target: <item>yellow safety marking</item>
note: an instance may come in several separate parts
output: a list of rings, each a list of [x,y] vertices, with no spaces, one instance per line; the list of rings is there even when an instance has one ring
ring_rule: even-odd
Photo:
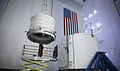
[[[22,59],[25,61],[35,64],[44,66],[48,67],[48,65],[42,64],[41,63],[43,62],[38,61],[40,62],[36,61],[35,61],[27,59]],[[48,62],[47,60],[46,62]]]
[[[30,63],[24,63],[20,65],[24,67],[27,68],[27,69],[20,70],[23,71],[28,71],[28,69],[34,70],[40,71],[44,71],[46,70],[41,70],[39,69],[47,68],[49,66],[45,64],[41,64],[43,63],[46,63],[50,61],[35,61],[27,59],[22,59],[22,60]],[[42,67],[33,67],[27,65],[32,65],[33,64],[40,65]]]
[[[44,8],[44,4],[43,2],[41,13],[42,13],[42,15],[44,10],[46,15],[47,13],[47,6],[46,4],[46,9]]]

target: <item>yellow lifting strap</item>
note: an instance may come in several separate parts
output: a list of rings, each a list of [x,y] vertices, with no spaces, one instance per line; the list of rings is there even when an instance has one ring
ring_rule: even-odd
[[[45,57],[37,57],[37,58],[32,55],[37,55],[38,51],[37,53],[39,47],[38,46],[28,45],[23,45],[22,55],[22,59],[23,63],[19,64],[23,67],[25,68],[19,71],[31,71],[31,70],[35,71],[33,70],[38,71],[50,71],[50,63],[49,54],[48,56],[49,52],[54,52],[52,50],[55,48],[44,47],[44,49],[45,49],[43,53],[44,55],[43,56]],[[49,51],[48,49],[53,49]]]
[[[33,70],[41,71],[45,71],[47,70],[42,70],[40,69],[48,68],[48,65],[47,65],[43,63],[48,63],[50,61],[35,61],[27,59],[25,59],[23,58],[22,60],[28,63],[24,63],[20,65],[24,67],[27,69],[23,69],[19,71],[28,71],[28,69]],[[32,64],[39,65],[39,67],[34,67],[28,65],[34,65]]]
[[[41,12],[43,15],[43,13],[47,14],[47,0],[44,0],[44,2],[42,6]]]

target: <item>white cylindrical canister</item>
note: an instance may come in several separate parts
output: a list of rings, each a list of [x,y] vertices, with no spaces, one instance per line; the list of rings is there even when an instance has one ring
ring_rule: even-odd
[[[31,17],[31,24],[29,30],[27,34],[28,39],[32,41],[33,42],[44,44],[48,44],[53,41],[54,41],[56,37],[55,34],[55,29],[54,31],[55,26],[55,22],[54,18],[46,14],[38,14],[40,15],[35,15]]]

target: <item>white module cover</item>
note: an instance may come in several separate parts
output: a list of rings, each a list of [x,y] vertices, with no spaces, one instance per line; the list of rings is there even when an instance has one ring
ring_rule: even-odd
[[[76,34],[69,36],[69,39],[68,46],[69,44],[68,49],[68,53],[66,53],[65,54],[66,50],[64,50],[66,46],[64,45],[63,47],[59,47],[59,51],[57,52],[59,52],[58,56],[58,60],[61,60],[57,62],[59,63],[58,64],[60,68],[65,69],[86,69],[91,60],[94,56],[97,51],[98,51],[98,47],[96,38],[91,36],[90,34],[80,33],[76,33]],[[62,58],[66,58],[68,60],[66,60]],[[66,66],[61,64],[67,64]],[[63,44],[66,42],[61,43]],[[63,54],[62,52],[63,52],[64,52]],[[61,56],[61,52],[62,54]],[[67,54],[69,55],[66,55]]]
[[[55,29],[54,31],[55,26],[55,22],[54,18],[53,18],[50,16],[46,14],[38,14],[40,15],[35,15],[31,17],[31,24],[29,30],[28,34],[27,32],[28,39],[34,42],[43,44],[47,44],[55,40],[56,36],[55,35]]]

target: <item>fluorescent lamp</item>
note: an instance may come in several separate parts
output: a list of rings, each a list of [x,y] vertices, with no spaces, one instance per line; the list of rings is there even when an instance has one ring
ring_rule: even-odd
[[[92,14],[89,14],[89,18],[93,16]]]
[[[85,31],[86,34],[88,31]]]
[[[99,27],[101,24],[99,23],[95,26]]]
[[[88,18],[84,18],[85,22],[87,19]]]
[[[97,10],[94,10],[94,14],[98,13],[97,12]]]
[[[91,29],[94,29],[96,27],[92,26]]]

